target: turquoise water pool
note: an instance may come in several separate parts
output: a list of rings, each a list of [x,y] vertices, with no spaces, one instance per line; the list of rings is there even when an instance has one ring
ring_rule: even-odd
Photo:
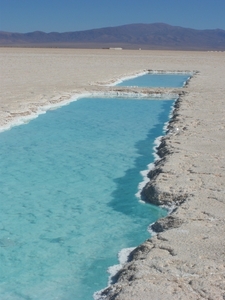
[[[108,281],[107,268],[118,263],[117,254],[123,248],[134,247],[151,236],[147,230],[149,224],[166,215],[166,211],[158,207],[142,203],[136,198],[139,183],[143,180],[140,171],[147,169],[147,165],[154,161],[153,146],[155,138],[164,134],[163,127],[168,118],[174,100],[114,98],[89,97],[81,99],[56,110],[51,110],[26,124],[14,127],[10,130],[0,133],[0,228],[0,299],[20,300],[24,299],[41,300],[88,300],[93,298],[93,293],[105,287]]]
[[[126,80],[126,79],[117,84],[117,86],[140,87],[153,87],[172,88],[178,88],[183,87],[189,78],[190,78],[191,74],[185,73],[176,73],[178,74],[170,73],[148,73],[137,77],[129,79]]]

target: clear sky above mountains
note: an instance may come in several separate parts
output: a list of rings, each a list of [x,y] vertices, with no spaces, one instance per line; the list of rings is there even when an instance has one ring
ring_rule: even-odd
[[[0,31],[19,32],[24,33],[38,30],[46,32],[58,31],[57,32],[75,31],[137,23],[155,23],[160,22],[172,25],[198,29],[217,29],[215,28],[225,29],[225,0],[129,0],[0,0]]]

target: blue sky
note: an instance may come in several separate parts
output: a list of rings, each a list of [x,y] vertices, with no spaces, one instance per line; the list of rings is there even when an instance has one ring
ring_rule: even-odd
[[[173,25],[198,29],[217,29],[215,28],[225,29],[225,0],[0,0],[0,31],[21,32],[29,32],[38,30],[48,32],[56,31],[60,32],[84,30],[135,23],[152,23],[161,22]]]

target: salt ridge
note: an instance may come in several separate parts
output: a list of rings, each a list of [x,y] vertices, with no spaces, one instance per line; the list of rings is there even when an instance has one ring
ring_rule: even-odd
[[[13,127],[29,123],[32,120],[36,118],[40,115],[45,113],[50,110],[58,109],[59,108],[86,97],[94,98],[97,97],[104,97],[111,98],[115,97],[120,98],[127,97],[131,99],[139,98],[142,99],[148,99],[152,100],[156,98],[164,100],[165,99],[173,99],[176,94],[150,93],[141,93],[122,91],[92,91],[94,92],[89,92],[73,94],[71,97],[65,100],[61,101],[60,100],[56,103],[46,104],[42,106],[38,106],[36,113],[28,109],[29,113],[25,116],[23,112],[17,112],[18,116],[14,117],[4,125],[0,126],[0,132],[4,131],[9,130]]]

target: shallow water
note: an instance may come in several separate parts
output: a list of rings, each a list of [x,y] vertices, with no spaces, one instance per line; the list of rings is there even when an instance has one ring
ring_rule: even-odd
[[[84,98],[58,109],[50,111],[25,125],[15,127],[0,134],[0,201],[1,205],[0,216],[0,258],[1,262],[0,283],[0,299],[8,299],[85,300],[91,299],[94,292],[106,286],[108,281],[107,268],[111,265],[117,264],[117,254],[120,249],[136,246],[150,236],[147,230],[148,225],[167,213],[162,209],[139,202],[135,195],[139,183],[142,179],[140,172],[153,160],[152,149],[155,138],[163,133],[163,125],[167,120],[173,101],[160,101],[156,100]]]
[[[93,293],[105,287],[108,280],[107,268],[118,263],[117,254],[121,249],[136,246],[150,236],[147,230],[149,224],[166,215],[166,211],[160,208],[139,202],[135,195],[143,178],[139,172],[147,169],[147,165],[154,161],[153,146],[155,139],[163,134],[163,127],[168,118],[174,100],[164,100],[105,98],[83,98],[57,110],[51,110],[35,119],[27,125],[17,126],[0,134],[0,268],[0,299],[28,300],[88,300],[93,298]],[[135,86],[153,86],[146,77],[135,78]],[[177,82],[169,83],[176,87],[181,87],[188,76],[184,78],[175,75]],[[157,76],[156,86],[168,86],[168,79]],[[134,85],[128,84],[124,80],[124,85]]]
[[[185,73],[176,73],[178,74],[170,73],[148,73],[141,76],[125,80],[117,84],[117,86],[127,86],[132,87],[130,86],[137,87],[157,87],[168,88],[172,87],[177,88],[184,86],[191,74]]]

